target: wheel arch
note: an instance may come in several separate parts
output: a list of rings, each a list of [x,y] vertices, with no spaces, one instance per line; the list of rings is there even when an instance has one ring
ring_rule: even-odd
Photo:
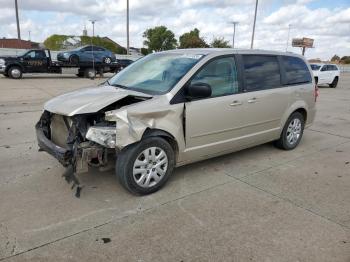
[[[19,63],[12,63],[8,65],[7,64],[5,71],[5,72],[7,75],[10,68],[16,66],[14,67],[19,67],[22,71],[23,74],[25,71],[23,65],[22,65]]]
[[[160,137],[166,140],[171,146],[173,148],[176,159],[177,159],[179,151],[179,147],[178,143],[173,135],[172,136],[169,132],[159,129],[157,129],[147,128],[144,132],[142,136],[142,139],[149,137]]]
[[[281,134],[286,123],[291,114],[295,113],[293,112],[298,112],[302,114],[304,118],[305,124],[306,125],[308,118],[308,108],[307,104],[303,101],[298,101],[289,108],[290,109],[286,111],[283,116],[281,122],[280,134]]]

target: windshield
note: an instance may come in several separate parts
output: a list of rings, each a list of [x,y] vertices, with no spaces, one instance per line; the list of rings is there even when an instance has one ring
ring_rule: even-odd
[[[191,55],[175,53],[155,53],[140,59],[130,65],[109,80],[110,85],[132,90],[143,92],[149,94],[164,94],[171,90],[180,79],[204,56],[202,55]]]
[[[312,64],[310,65],[313,71],[317,71],[322,67],[320,65]]]

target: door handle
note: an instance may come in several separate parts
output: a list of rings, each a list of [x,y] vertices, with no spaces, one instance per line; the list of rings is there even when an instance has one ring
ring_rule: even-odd
[[[254,103],[258,101],[258,99],[254,97],[254,98],[249,99],[247,102],[250,103]]]
[[[237,100],[233,101],[230,105],[231,106],[237,106],[242,105],[242,102],[241,102]]]

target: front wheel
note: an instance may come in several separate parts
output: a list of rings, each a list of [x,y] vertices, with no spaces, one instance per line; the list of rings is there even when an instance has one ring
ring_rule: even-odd
[[[116,163],[116,173],[122,185],[129,191],[135,194],[146,195],[157,191],[164,185],[172,173],[175,166],[175,161],[174,150],[168,142],[162,138],[158,137],[149,137],[127,147],[122,150],[118,156]]]
[[[71,57],[70,55],[69,61],[71,64],[75,64],[75,65],[79,64],[79,57],[76,55],[72,55]]]
[[[332,83],[328,85],[332,88],[336,88],[338,83],[338,77],[335,77],[332,82]]]
[[[105,57],[104,59],[103,57],[103,62],[106,64],[111,64],[112,60],[110,57]]]
[[[9,76],[14,79],[18,79],[22,78],[22,69],[20,67],[16,66],[11,66],[13,67],[9,68],[8,73]]]
[[[288,119],[284,127],[281,135],[279,139],[280,140],[275,141],[275,145],[279,148],[286,150],[291,150],[297,147],[300,142],[303,135],[304,127],[305,126],[305,122],[304,118],[302,114],[298,112],[294,112]]]

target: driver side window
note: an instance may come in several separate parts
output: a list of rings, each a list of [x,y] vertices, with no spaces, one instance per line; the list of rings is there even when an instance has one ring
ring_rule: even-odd
[[[24,56],[27,58],[32,58],[32,59],[36,57],[35,52],[36,51],[32,51],[28,53]]]
[[[201,83],[205,83],[210,85],[212,89],[212,93],[211,97],[223,96],[226,95],[235,94],[239,92],[238,86],[237,73],[235,62],[233,57],[222,57],[224,58],[219,58],[212,61],[205,65],[195,76],[192,80],[190,84]]]

